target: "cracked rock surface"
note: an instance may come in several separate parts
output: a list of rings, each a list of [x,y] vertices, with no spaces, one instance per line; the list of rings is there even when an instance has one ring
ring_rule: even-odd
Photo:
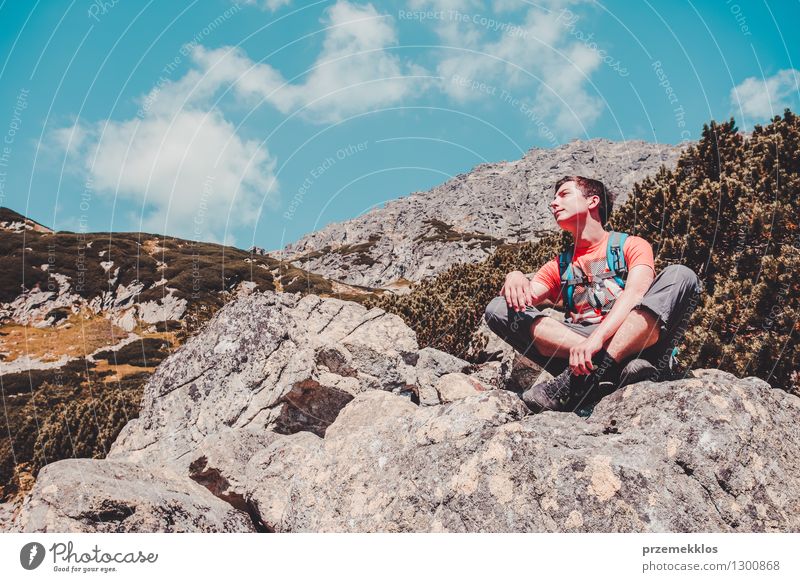
[[[113,446],[108,458],[139,462],[171,464],[184,470],[199,442],[223,430],[242,429],[258,432],[270,430],[285,433],[307,430],[322,435],[341,409],[356,395],[367,390],[388,390],[416,398],[418,346],[414,332],[396,316],[379,309],[370,310],[350,301],[267,292],[253,294],[223,307],[204,332],[191,339],[160,366],[145,387],[141,416],[127,424]],[[434,382],[438,377],[434,374],[428,381]]]
[[[246,496],[245,467],[250,458],[279,435],[305,431],[322,436],[346,404],[360,393],[373,390],[393,392],[400,400],[430,406],[440,404],[436,384],[441,376],[471,368],[468,362],[431,348],[419,349],[414,332],[398,317],[378,309],[369,310],[356,303],[310,296],[265,292],[245,296],[225,306],[200,333],[165,360],[146,384],[140,416],[126,425],[104,461],[58,461],[42,472],[17,521],[23,518],[29,531],[84,531],[86,521],[79,518],[71,529],[66,518],[57,521],[27,518],[34,507],[48,506],[58,500],[42,497],[49,487],[59,486],[66,473],[82,483],[82,474],[113,461],[146,473],[151,482],[165,485],[175,478],[187,481],[186,486],[198,484],[246,517],[250,528],[265,531]],[[5,529],[15,508],[0,508],[0,525]],[[141,531],[161,531],[159,521],[140,522]],[[95,494],[102,497],[106,481],[99,480]],[[133,505],[139,490],[129,489]],[[113,500],[118,493],[111,488],[106,492]],[[77,498],[67,497],[65,503],[75,504]]]
[[[46,465],[20,510],[0,507],[0,526],[15,531],[509,531],[800,531],[800,432],[796,426],[800,399],[754,378],[741,379],[716,370],[696,370],[693,378],[660,383],[644,382],[628,386],[601,401],[588,418],[562,413],[530,414],[514,392],[534,371],[513,372],[516,361],[510,357],[478,367],[434,349],[418,347],[414,333],[396,316],[340,300],[266,292],[245,296],[225,306],[201,332],[163,362],[146,386],[141,417],[127,424],[105,460],[71,459]]]
[[[41,486],[37,485],[34,494],[26,498],[19,516],[12,527],[12,531],[23,532],[211,532],[248,532],[255,531],[249,518],[212,494],[209,490],[190,480],[148,470],[135,464],[85,459],[68,459],[45,466],[40,473]]]
[[[504,390],[491,391],[444,406],[421,408],[385,392],[361,393],[344,409],[323,439],[307,432],[279,438],[250,461],[247,468],[247,490],[264,521],[277,531],[429,531],[491,532],[792,531],[800,531],[800,440],[794,419],[800,410],[800,400],[755,378],[740,379],[715,370],[702,370],[695,379],[631,385],[603,400],[588,419],[561,412],[530,416],[518,398]]]

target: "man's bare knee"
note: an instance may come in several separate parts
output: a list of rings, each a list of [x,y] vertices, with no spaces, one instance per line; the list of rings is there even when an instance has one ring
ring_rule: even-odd
[[[530,331],[532,341],[537,350],[544,355],[549,356],[565,357],[572,346],[576,345],[585,338],[562,323],[555,319],[548,316],[537,318],[531,325]]]
[[[639,308],[631,311],[626,319],[626,321],[630,318],[636,328],[644,328],[647,333],[647,347],[654,344],[659,340],[661,332],[660,318],[654,313],[648,309],[644,308]]]
[[[560,327],[564,327],[555,319],[549,316],[543,316],[535,319],[530,327],[531,337],[534,341],[538,338],[546,337],[550,337],[553,331],[557,330]]]
[[[609,355],[619,362],[633,354],[639,353],[643,350],[657,343],[661,333],[660,318],[648,309],[634,309],[627,316],[620,327],[611,339],[607,348]]]

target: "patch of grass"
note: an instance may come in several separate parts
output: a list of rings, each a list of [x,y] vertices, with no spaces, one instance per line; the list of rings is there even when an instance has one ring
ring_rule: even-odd
[[[322,248],[315,251],[310,251],[293,259],[293,262],[301,262],[299,263],[307,262],[314,259],[322,257],[334,252],[330,246],[326,246]]]
[[[280,270],[280,284],[283,291],[289,293],[296,293],[326,295],[333,293],[333,286],[331,281],[319,275],[312,273],[291,266]]]
[[[111,381],[108,376],[115,370],[98,370],[93,363],[80,359],[57,370],[47,370],[34,373],[2,376],[6,417],[0,431],[0,501],[4,501],[30,487],[43,464],[66,458],[103,456],[126,422],[138,416],[143,387],[151,372],[130,373],[117,376]]]
[[[483,233],[463,233],[455,230],[453,226],[437,219],[427,219],[422,222],[431,226],[432,232],[426,235],[420,235],[414,239],[419,242],[470,242],[472,247],[480,246],[486,248],[503,244],[502,240]]]
[[[88,313],[74,314],[70,313],[67,322],[71,327],[54,327],[38,328],[13,324],[7,324],[0,327],[3,332],[0,336],[0,350],[7,353],[5,362],[9,363],[20,357],[27,356],[44,361],[58,361],[62,356],[75,357],[82,357],[104,346],[112,345],[129,335],[125,331],[115,326],[106,318]]]
[[[65,308],[56,308],[49,311],[45,316],[44,320],[51,320],[53,324],[57,324],[69,318],[72,313],[71,309]]]
[[[318,250],[309,252],[294,258],[292,262],[303,263],[319,258],[336,254],[345,257],[356,255],[350,262],[355,265],[364,265],[371,266],[375,264],[375,260],[370,254],[370,252],[382,238],[377,234],[371,234],[366,242],[359,243],[345,244],[335,248],[328,245]]]
[[[343,256],[357,253],[359,254],[363,254],[372,249],[381,238],[380,235],[374,234],[369,236],[368,241],[361,243],[356,243],[343,245],[332,251]]]
[[[229,290],[242,281],[254,281],[261,290],[273,290],[272,270],[277,269],[281,262],[266,256],[254,255],[242,250],[210,243],[200,243],[167,237],[157,237],[143,233],[103,233],[81,234],[61,232],[51,234],[34,232],[18,233],[0,231],[0,272],[5,273],[0,283],[0,302],[11,302],[25,289],[59,292],[59,282],[51,273],[57,273],[69,277],[72,292],[89,299],[122,286],[128,286],[135,281],[142,282],[144,289],[136,301],[158,300],[163,297],[167,286],[176,289],[178,296],[191,300],[207,300],[209,295]],[[107,271],[100,263],[113,263]],[[167,280],[165,285],[154,285],[163,278]]]

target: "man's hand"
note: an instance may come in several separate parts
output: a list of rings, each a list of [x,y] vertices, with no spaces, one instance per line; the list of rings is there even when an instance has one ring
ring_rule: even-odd
[[[506,276],[505,282],[499,294],[504,296],[508,305],[518,311],[524,310],[527,305],[533,305],[535,296],[532,291],[532,283],[521,271],[513,271]]]
[[[508,274],[499,295],[503,296],[506,300],[508,307],[520,311],[524,310],[527,306],[536,306],[546,299],[550,291],[546,285],[538,281],[530,280],[520,271],[514,271]]]
[[[603,344],[602,340],[599,336],[595,337],[593,334],[570,349],[570,353],[569,364],[573,375],[582,375],[589,374],[593,369],[592,357],[601,349]]]

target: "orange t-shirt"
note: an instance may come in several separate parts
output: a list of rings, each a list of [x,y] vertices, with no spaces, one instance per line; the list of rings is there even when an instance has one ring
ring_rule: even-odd
[[[574,312],[569,315],[574,323],[600,323],[623,291],[613,278],[595,279],[596,275],[610,271],[606,257],[609,232],[602,239],[591,246],[576,249],[573,258],[573,274],[578,275],[581,271],[588,281],[586,285],[576,285],[573,292]],[[650,243],[638,236],[628,236],[622,248],[628,270],[638,265],[648,265],[655,273],[653,252]],[[559,301],[561,294],[561,281],[558,256],[544,265],[535,275],[533,281],[542,283],[548,287],[547,299],[554,303]]]

